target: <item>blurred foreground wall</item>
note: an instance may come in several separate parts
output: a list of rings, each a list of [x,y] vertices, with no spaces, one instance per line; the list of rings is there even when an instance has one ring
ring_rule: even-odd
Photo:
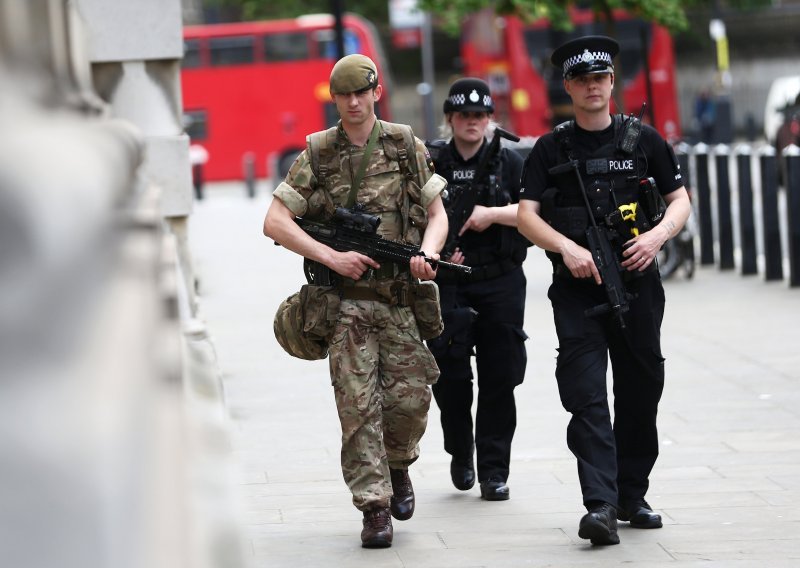
[[[28,568],[231,567],[243,566],[232,487],[223,396],[211,344],[194,302],[193,277],[185,239],[192,202],[186,138],[182,131],[178,71],[181,53],[179,0],[0,0],[0,548],[3,565]]]

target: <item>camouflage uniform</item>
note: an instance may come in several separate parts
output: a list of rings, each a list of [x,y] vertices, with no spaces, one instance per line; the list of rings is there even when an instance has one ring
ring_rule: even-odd
[[[339,316],[329,348],[331,377],[342,430],[341,464],[344,478],[352,492],[354,506],[363,511],[376,507],[388,507],[393,492],[388,469],[406,469],[419,455],[418,443],[425,430],[431,395],[428,385],[435,382],[439,374],[435,360],[420,338],[416,322],[410,308],[377,301],[342,299]],[[415,139],[416,151],[408,158],[417,160],[418,179],[405,182],[396,157],[397,145],[390,140],[394,125],[379,120],[380,135],[357,193],[356,201],[364,205],[367,212],[382,217],[377,231],[385,238],[419,244],[427,207],[444,187],[444,183],[433,179],[427,152],[421,141]],[[320,185],[311,167],[311,157],[307,148],[297,159],[284,180],[273,193],[296,215],[311,219],[330,217],[335,207],[345,204],[351,187],[351,180],[362,161],[365,148],[352,145],[340,124],[336,129],[337,165]],[[374,276],[357,281],[344,279],[343,286],[355,288],[388,289],[393,283],[409,281],[408,268],[395,267],[389,277]],[[404,185],[408,196],[408,207],[404,206]]]

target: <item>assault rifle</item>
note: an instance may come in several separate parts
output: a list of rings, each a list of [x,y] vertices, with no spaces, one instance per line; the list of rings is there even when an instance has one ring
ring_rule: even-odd
[[[340,207],[336,209],[333,219],[327,223],[313,221],[301,218],[296,219],[297,224],[314,239],[327,245],[335,250],[342,252],[356,251],[379,262],[386,261],[408,264],[412,257],[424,255],[417,246],[388,240],[376,233],[381,220],[380,217],[366,213],[361,205],[358,204],[351,209]],[[424,257],[426,262],[435,268],[439,267],[467,274],[471,273],[472,267]]]
[[[629,300],[634,297],[626,291],[621,274],[622,269],[616,253],[611,243],[611,236],[608,228],[598,226],[595,220],[588,196],[579,171],[577,160],[572,160],[563,164],[558,165],[548,170],[551,175],[563,174],[571,170],[575,173],[588,214],[590,225],[586,230],[587,241],[596,267],[599,273],[609,302],[585,310],[585,316],[592,317],[611,312],[619,322],[621,327],[625,328],[623,316],[630,308]]]
[[[474,188],[479,184],[486,173],[489,166],[500,151],[500,139],[504,138],[517,143],[521,138],[496,126],[493,138],[477,167],[473,178],[454,198],[451,204],[446,207],[449,225],[447,238],[441,254],[444,258],[451,256],[459,244],[459,232],[472,213],[478,199],[478,195]]]

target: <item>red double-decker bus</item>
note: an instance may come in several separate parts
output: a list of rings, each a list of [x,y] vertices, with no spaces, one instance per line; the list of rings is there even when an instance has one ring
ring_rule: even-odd
[[[296,154],[305,147],[305,136],[334,124],[338,118],[328,90],[329,77],[336,55],[333,16],[322,14],[283,20],[192,26],[184,28],[184,56],[181,75],[186,130],[194,144],[201,145],[209,154],[203,173],[206,180],[243,179],[244,161],[254,162],[256,177],[269,177],[275,168],[285,171]],[[390,119],[388,70],[377,34],[370,22],[348,13],[343,19],[345,52],[366,54],[376,62],[384,89],[384,93],[375,110],[381,118]]]
[[[462,41],[462,53],[465,75],[485,78],[489,84],[495,101],[497,120],[522,136],[538,136],[551,130],[553,126],[571,117],[571,102],[563,88],[561,72],[550,63],[550,56],[555,48],[564,42],[583,35],[609,35],[609,27],[605,21],[596,21],[593,11],[585,9],[570,9],[570,15],[575,28],[566,32],[553,29],[546,19],[527,24],[514,17],[498,17],[489,11],[478,12],[468,21]],[[668,141],[680,137],[679,114],[676,90],[674,49],[671,37],[663,27],[633,17],[622,11],[614,11],[613,34],[620,45],[620,52],[615,60],[617,71],[616,86],[622,85],[623,111],[638,115],[643,102],[648,102],[643,119],[655,127]]]

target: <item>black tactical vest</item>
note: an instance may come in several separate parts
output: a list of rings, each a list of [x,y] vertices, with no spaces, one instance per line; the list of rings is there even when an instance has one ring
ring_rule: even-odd
[[[443,140],[426,143],[436,168],[436,173],[448,180],[448,186],[443,195],[443,203],[450,217],[450,208],[460,192],[467,191],[476,192],[475,204],[490,207],[504,206],[511,203],[511,197],[505,182],[502,156],[506,149],[501,149],[493,160],[488,164],[486,173],[478,180],[474,180],[479,159],[471,168],[464,168],[461,162],[457,160],[449,143]],[[499,275],[522,263],[527,253],[527,245],[521,241],[515,228],[498,225],[493,225],[481,233],[468,231],[461,239],[461,247],[467,258],[467,263],[473,267],[474,277],[460,278],[464,280],[478,280]],[[480,152],[488,151],[488,144],[484,144]]]
[[[573,144],[575,132],[574,120],[565,122],[554,128],[554,136],[558,150],[559,164],[571,160],[576,160],[593,214],[598,223],[608,214],[621,205],[639,201],[639,180],[645,174],[647,165],[643,155],[635,144],[631,153],[619,148],[627,121],[639,119],[613,115],[614,135],[610,141],[593,152],[585,154]],[[579,244],[586,246],[585,231],[589,225],[588,211],[573,169],[555,176],[555,187],[546,189],[542,198],[542,217],[557,230]]]

